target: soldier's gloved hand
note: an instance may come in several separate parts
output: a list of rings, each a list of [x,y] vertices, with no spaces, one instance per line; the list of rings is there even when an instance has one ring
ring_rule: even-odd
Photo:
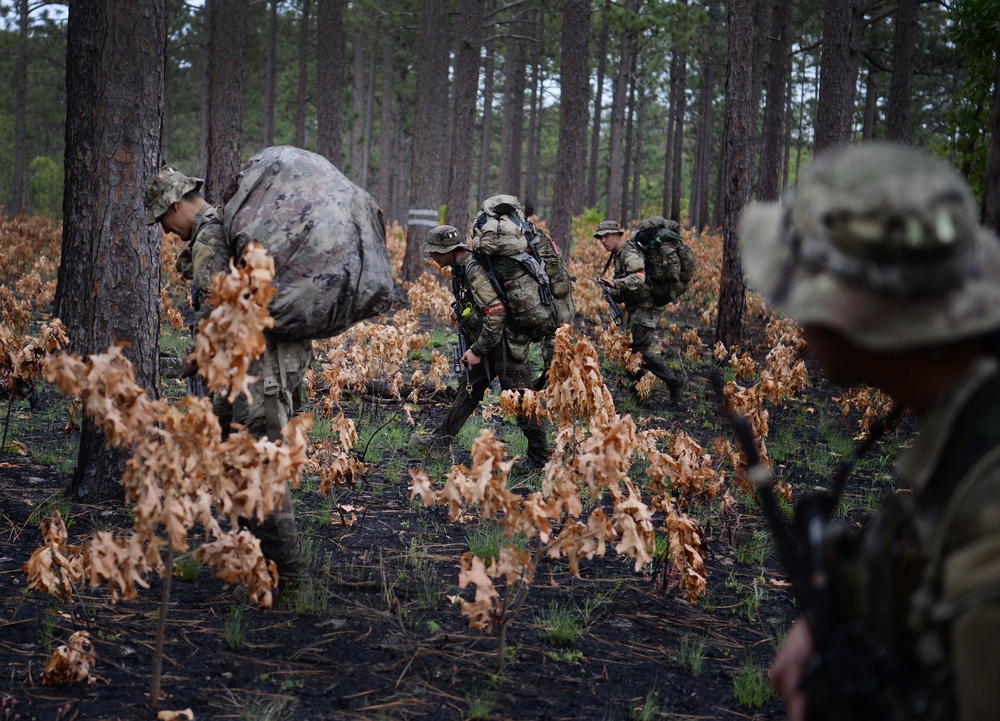
[[[599,277],[598,279],[601,284],[606,287],[611,289],[615,289],[615,284],[613,280],[610,280],[604,277]]]
[[[467,367],[471,368],[477,365],[481,362],[481,357],[470,349],[468,349],[462,357],[462,362],[466,364]]]
[[[806,662],[815,652],[810,630],[805,620],[800,618],[789,628],[770,670],[771,682],[782,698],[785,705],[789,721],[807,721],[807,696],[800,686],[803,668]]]
[[[198,364],[196,359],[191,356],[186,356],[182,363],[182,377],[186,378],[195,375],[198,371]]]

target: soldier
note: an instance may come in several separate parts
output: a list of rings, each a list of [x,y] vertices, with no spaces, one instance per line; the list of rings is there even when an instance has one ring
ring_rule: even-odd
[[[614,263],[614,278],[610,280],[600,275],[599,280],[608,290],[615,301],[623,302],[627,313],[626,327],[632,332],[631,350],[642,355],[642,365],[638,373],[630,374],[633,389],[646,369],[662,380],[669,388],[669,404],[674,407],[679,401],[685,386],[683,377],[671,371],[659,352],[661,341],[658,331],[662,310],[655,305],[650,298],[650,290],[646,280],[644,254],[633,240],[626,241],[622,229],[615,220],[603,220],[593,235],[611,255],[605,268]]]
[[[468,369],[468,386],[459,388],[458,394],[446,418],[433,433],[416,432],[411,437],[411,443],[425,450],[446,450],[479,403],[494,378],[499,377],[501,388],[520,390],[532,387],[531,368],[528,360],[529,340],[509,325],[505,307],[492,284],[487,271],[474,256],[453,226],[444,225],[432,228],[422,249],[439,264],[452,267],[455,316],[470,345],[460,360]],[[540,422],[519,418],[518,425],[528,441],[526,464],[534,469],[543,466],[548,457],[546,432]]]
[[[188,243],[177,259],[177,270],[192,283],[194,305],[199,305],[199,299],[207,297],[213,275],[228,271],[234,253],[223,231],[221,209],[212,206],[200,195],[203,179],[188,176],[172,166],[165,166],[151,179],[144,192],[148,226],[159,222],[165,230],[174,233]],[[251,365],[248,373],[258,378],[251,388],[253,405],[242,395],[231,406],[221,394],[213,400],[213,406],[226,437],[231,423],[241,424],[260,437],[266,435],[273,440],[280,438],[280,431],[293,414],[293,393],[297,393],[312,358],[312,341],[276,341],[268,337],[264,355]],[[260,541],[263,555],[277,565],[280,584],[301,579],[307,570],[293,514],[290,490],[286,485],[282,508],[260,523],[254,519],[241,519],[241,524],[249,528]],[[186,378],[198,372],[196,362],[188,356],[183,363],[182,373]],[[201,317],[207,317],[213,308],[203,301],[197,309]]]
[[[800,179],[793,200],[750,207],[741,226],[742,252],[749,279],[768,299],[803,326],[810,351],[834,383],[875,385],[917,416],[921,432],[896,466],[897,483],[904,492],[890,495],[859,539],[828,529],[825,545],[833,608],[841,624],[830,630],[821,611],[810,607],[788,632],[772,668],[772,680],[784,698],[790,719],[957,719],[961,721],[996,719],[1000,705],[1000,410],[1000,246],[997,239],[977,225],[976,205],[966,183],[948,165],[920,151],[891,144],[868,144],[837,148],[818,156]]]

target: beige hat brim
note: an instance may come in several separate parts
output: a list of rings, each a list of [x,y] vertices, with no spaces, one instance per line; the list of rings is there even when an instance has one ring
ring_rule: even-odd
[[[896,298],[874,293],[866,288],[848,283],[829,273],[809,271],[796,264],[789,243],[782,241],[784,207],[777,203],[754,204],[744,213],[740,230],[741,254],[749,283],[782,312],[803,326],[812,325],[828,327],[838,331],[861,346],[878,352],[952,342],[988,333],[1000,327],[1000,241],[987,231],[980,229],[976,242],[979,255],[978,272],[961,286],[941,295],[917,298]]]

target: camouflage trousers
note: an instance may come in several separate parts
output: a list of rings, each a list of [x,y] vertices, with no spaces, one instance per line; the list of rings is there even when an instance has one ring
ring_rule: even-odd
[[[258,378],[250,387],[253,398],[252,404],[243,394],[231,405],[219,394],[213,400],[213,406],[227,436],[231,422],[247,427],[257,437],[266,436],[272,440],[281,439],[280,431],[293,416],[297,406],[295,397],[301,395],[301,384],[312,359],[312,342],[276,342],[269,339],[265,353],[249,367],[249,374]],[[247,528],[259,539],[264,557],[276,563],[280,581],[296,580],[304,575],[307,569],[295,521],[290,489],[286,483],[282,507],[260,522],[256,518],[240,519],[241,527]]]
[[[639,353],[642,357],[642,366],[638,372],[629,376],[634,383],[641,379],[645,371],[648,371],[660,379],[671,389],[679,387],[683,382],[680,376],[671,370],[659,352],[660,342],[659,334],[655,328],[632,322],[628,323],[632,334],[631,352]]]
[[[467,392],[464,384],[460,384],[458,393],[447,416],[434,433],[434,439],[450,443],[476,409],[493,380],[498,377],[502,390],[512,389],[517,390],[530,388],[532,383],[532,368],[526,359],[527,349],[513,347],[504,340],[489,357],[484,357],[479,364],[469,370],[471,393]],[[548,448],[546,432],[542,424],[533,420],[518,418],[517,422],[528,443],[527,452],[528,460],[535,465],[542,465],[548,458]]]

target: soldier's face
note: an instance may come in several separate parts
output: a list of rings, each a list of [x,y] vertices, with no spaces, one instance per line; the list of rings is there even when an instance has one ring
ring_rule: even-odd
[[[439,266],[452,266],[457,264],[456,259],[456,251],[440,252],[436,252],[436,251],[429,254],[432,260],[434,260]]]
[[[609,252],[614,253],[620,250],[623,244],[623,233],[608,233],[601,236],[599,239],[604,248]]]
[[[190,236],[193,224],[180,209],[180,203],[173,203],[167,212],[160,216],[159,221],[164,230],[175,234],[185,241],[190,240]]]

